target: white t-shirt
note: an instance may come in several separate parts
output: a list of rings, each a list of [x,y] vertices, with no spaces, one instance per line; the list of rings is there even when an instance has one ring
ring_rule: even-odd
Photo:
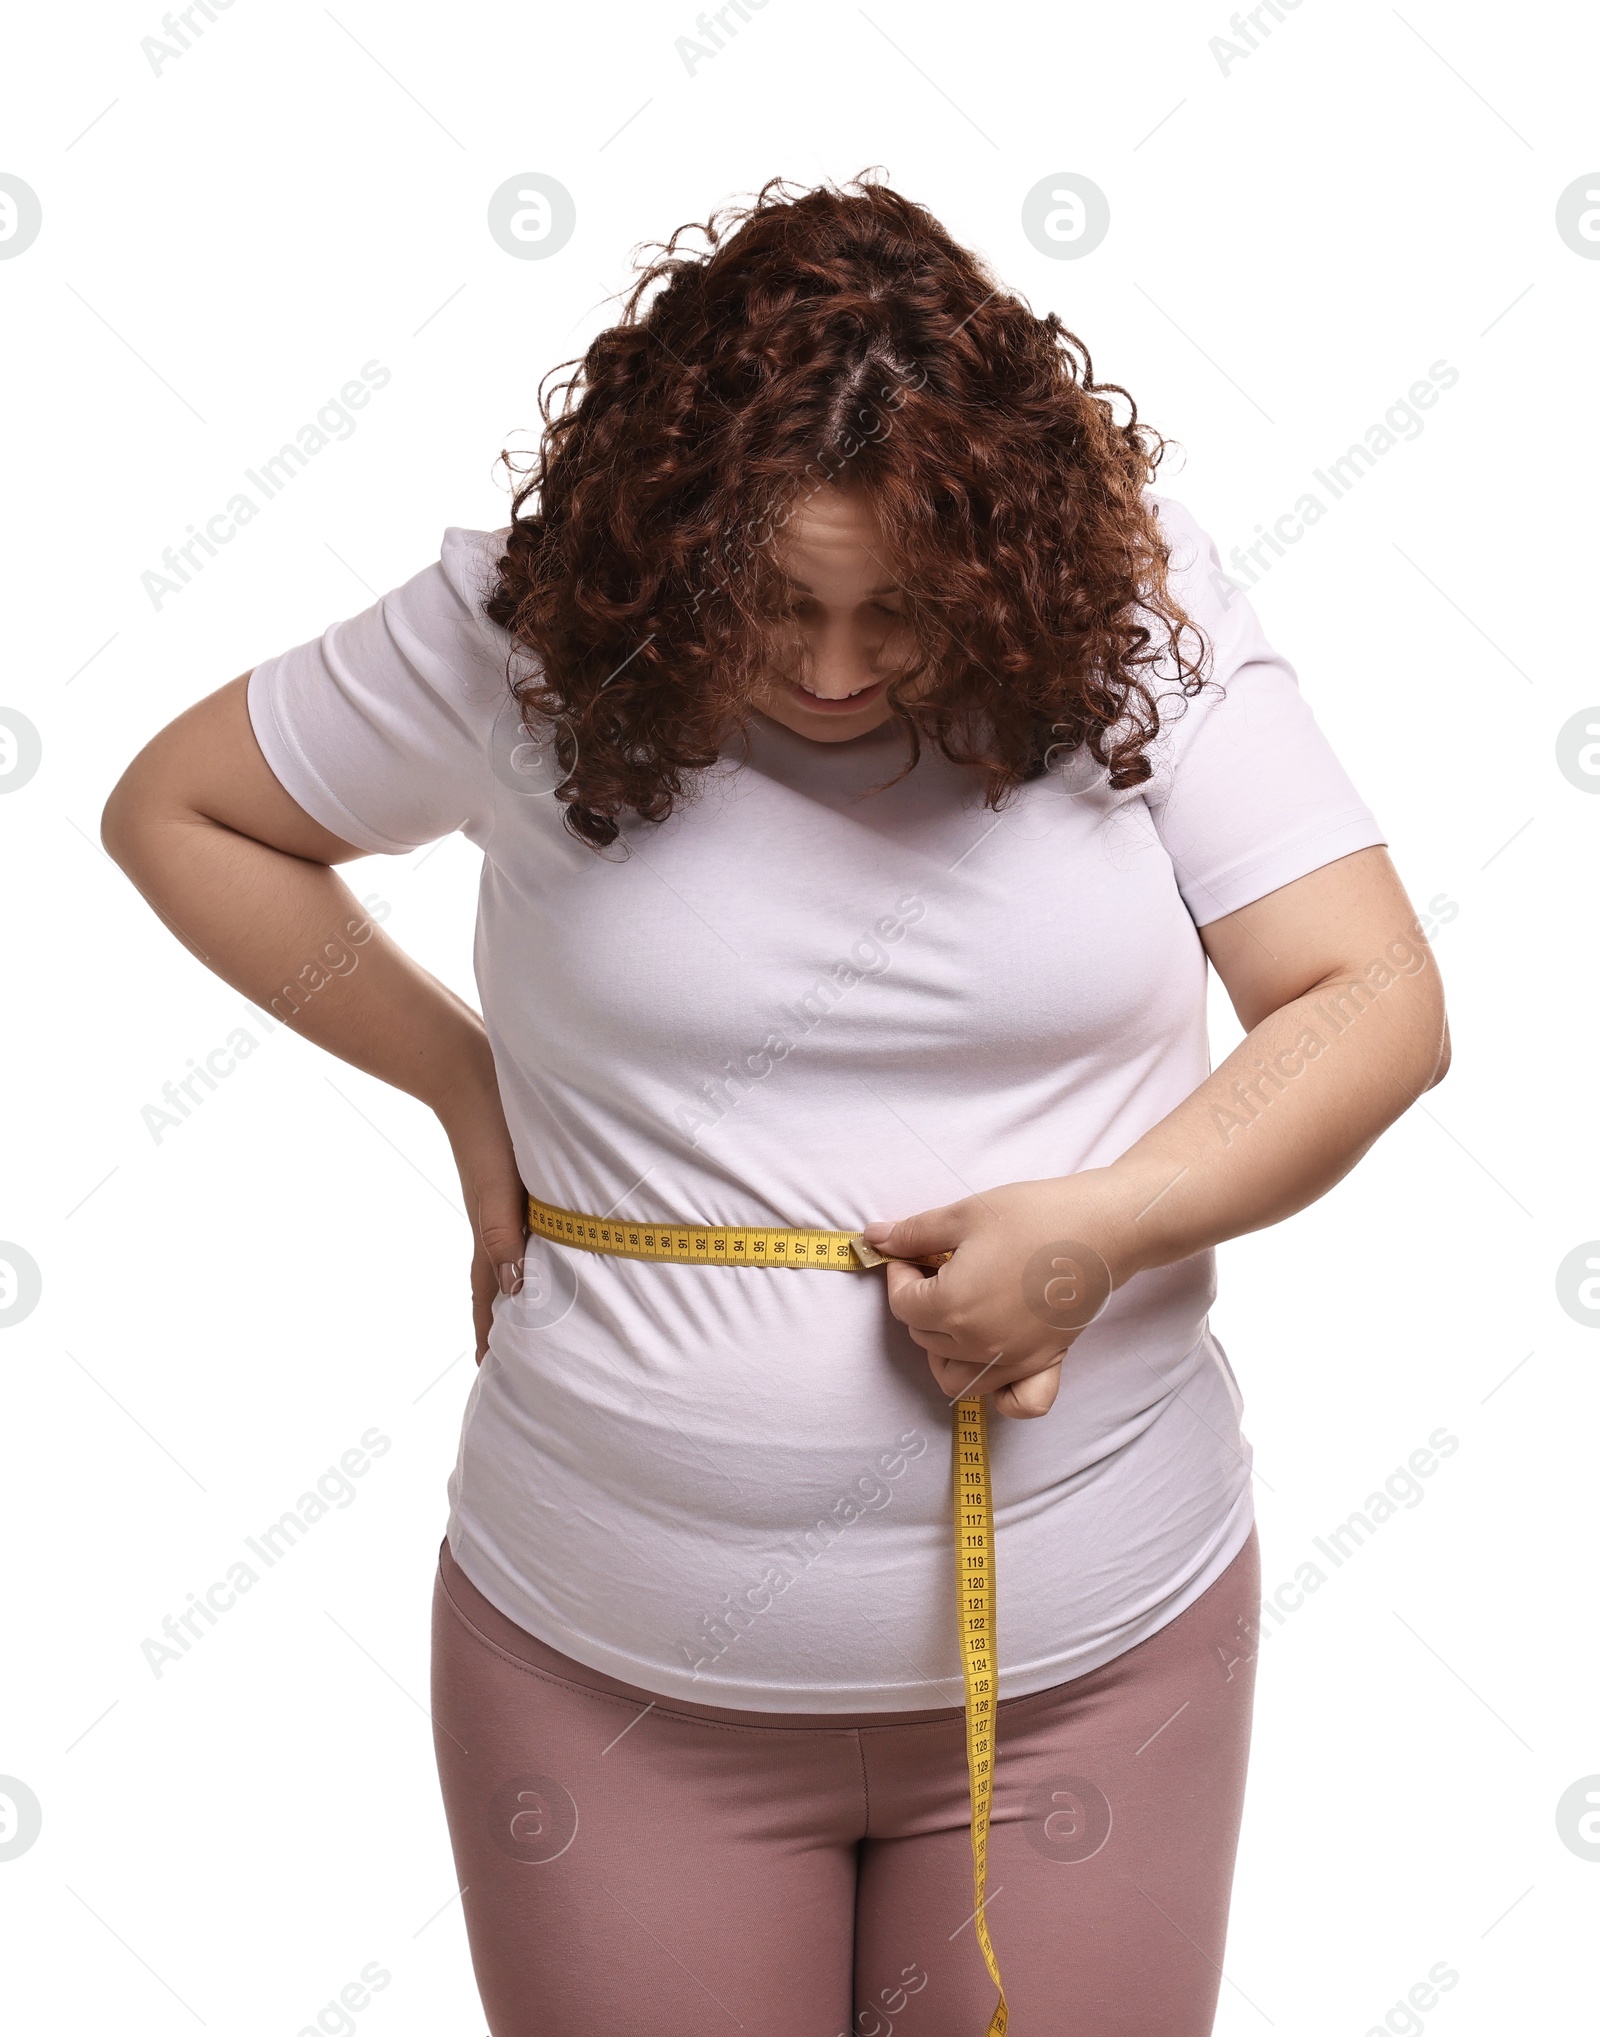
[[[1206,960],[1196,928],[1382,836],[1212,545],[1181,505],[1153,497],[1174,547],[1175,591],[1215,644],[1215,690],[1170,705],[1150,784],[1119,794],[1069,758],[996,815],[972,774],[932,754],[892,789],[868,793],[904,755],[892,727],[844,745],[815,744],[769,721],[664,825],[625,824],[622,844],[599,856],[565,831],[550,755],[521,734],[504,673],[510,639],[480,613],[503,534],[448,528],[440,559],[363,613],[254,669],[248,705],[266,761],[303,809],[354,846],[397,854],[459,829],[483,851],[475,972],[517,1160],[530,1191],[569,1210],[643,1220],[854,1229],[994,1186],[1111,1163],[1207,1077]],[[947,1404],[875,1275],[640,1263],[532,1242],[523,1296],[497,1300],[489,1353],[467,1397],[447,1537],[468,1578],[513,1621],[576,1660],[667,1697],[776,1713],[921,1709],[960,1703]],[[1254,1514],[1238,1387],[1206,1319],[1216,1289],[1212,1253],[1130,1279],[1070,1350],[1055,1407],[1041,1420],[991,1422],[1002,1697],[1025,1694],[1089,1672],[1171,1621],[1214,1581],[1246,1541]]]

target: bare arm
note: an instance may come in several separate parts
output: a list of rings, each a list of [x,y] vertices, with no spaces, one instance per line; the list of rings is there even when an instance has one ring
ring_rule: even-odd
[[[1142,1216],[1131,1270],[1170,1263],[1210,1245],[1277,1222],[1320,1197],[1351,1169],[1385,1129],[1448,1071],[1449,1039],[1441,979],[1386,850],[1374,847],[1341,859],[1202,929],[1201,938],[1248,1034],[1208,1080],[1116,1164],[1131,1189],[1161,1199]]]
[[[1006,1414],[1043,1414],[1054,1401],[1061,1355],[1111,1291],[1132,1276],[1281,1220],[1323,1195],[1449,1066],[1448,1030],[1438,969],[1386,851],[1373,847],[1340,859],[1203,928],[1201,938],[1248,1034],[1211,1076],[1112,1165],[1056,1180],[1009,1185],[866,1233],[878,1249],[904,1260],[957,1252],[932,1278],[905,1264],[887,1268],[891,1306],[926,1351],[940,1384],[952,1395],[974,1380]]]
[[[480,1360],[485,1346],[490,1298],[503,1280],[494,1269],[520,1261],[523,1237],[521,1192],[482,1022],[476,1013],[367,920],[350,889],[330,866],[365,854],[322,827],[283,788],[262,756],[249,720],[244,674],[177,717],[135,757],[109,796],[102,819],[102,843],[168,926],[213,972],[323,1048],[417,1098],[436,1112],[450,1138],[477,1239],[472,1282]]]

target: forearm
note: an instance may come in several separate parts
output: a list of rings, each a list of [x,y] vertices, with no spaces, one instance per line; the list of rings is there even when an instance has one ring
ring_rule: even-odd
[[[1118,1213],[1117,1236],[1125,1242],[1125,1264],[1117,1270],[1118,1284],[1132,1272],[1173,1263],[1202,1249],[1279,1221],[1315,1201],[1347,1173],[1380,1135],[1443,1072],[1444,1004],[1431,954],[1421,945],[1422,966],[1414,975],[1395,971],[1382,989],[1353,971],[1340,971],[1263,1019],[1203,1084],[1106,1171],[1105,1186]]]
[[[107,848],[162,919],[209,969],[299,1033],[338,1057],[439,1109],[475,1086],[494,1085],[492,1057],[479,1016],[369,921],[353,893],[330,866],[278,850],[197,814],[173,815],[145,811],[122,815],[107,831]]]

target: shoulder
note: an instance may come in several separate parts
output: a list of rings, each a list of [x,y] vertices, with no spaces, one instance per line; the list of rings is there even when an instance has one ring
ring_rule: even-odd
[[[508,528],[487,531],[449,525],[441,537],[439,561],[442,577],[456,597],[479,616],[498,579],[500,561],[504,555]],[[485,627],[494,627],[484,617]]]
[[[1146,489],[1145,501],[1155,514],[1168,553],[1167,580],[1169,594],[1208,635],[1224,634],[1241,619],[1236,605],[1243,588],[1224,571],[1216,541],[1188,507],[1174,497]]]
[[[500,564],[505,552],[506,528],[488,531],[450,525],[443,531],[436,571],[425,576],[432,599],[464,629],[475,634],[502,664],[513,642],[508,632],[489,619],[485,609],[498,581]]]
[[[1295,673],[1268,642],[1243,586],[1226,571],[1215,539],[1189,507],[1176,498],[1147,489],[1144,499],[1156,515],[1167,552],[1166,589],[1168,605],[1181,610],[1189,626],[1181,631],[1182,650],[1194,673],[1187,684],[1181,683],[1168,647],[1146,671],[1145,682],[1155,701],[1159,727],[1146,752],[1154,774],[1146,789],[1149,799],[1165,798],[1177,769],[1207,729],[1234,727],[1240,711],[1258,716],[1266,711],[1259,697],[1295,688]],[[1168,618],[1154,613],[1146,621],[1158,646],[1169,647]]]
[[[1203,552],[1210,542],[1190,509],[1176,497],[1148,488],[1144,492],[1145,504],[1155,513],[1167,543],[1176,551],[1186,547],[1192,553]],[[1175,556],[1173,566],[1178,567],[1179,562]],[[1193,565],[1192,556],[1185,564]]]
[[[496,712],[510,696],[511,684],[526,676],[530,659],[516,654],[516,639],[487,615],[485,607],[496,585],[506,532],[451,526],[443,531],[437,560],[384,598],[382,605],[394,645],[431,691],[467,710],[474,721]]]

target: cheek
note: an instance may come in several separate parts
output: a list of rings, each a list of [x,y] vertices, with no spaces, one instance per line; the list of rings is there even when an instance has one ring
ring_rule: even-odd
[[[886,619],[880,626],[877,636],[877,652],[880,662],[902,666],[910,660],[913,648],[911,632],[902,619]]]

